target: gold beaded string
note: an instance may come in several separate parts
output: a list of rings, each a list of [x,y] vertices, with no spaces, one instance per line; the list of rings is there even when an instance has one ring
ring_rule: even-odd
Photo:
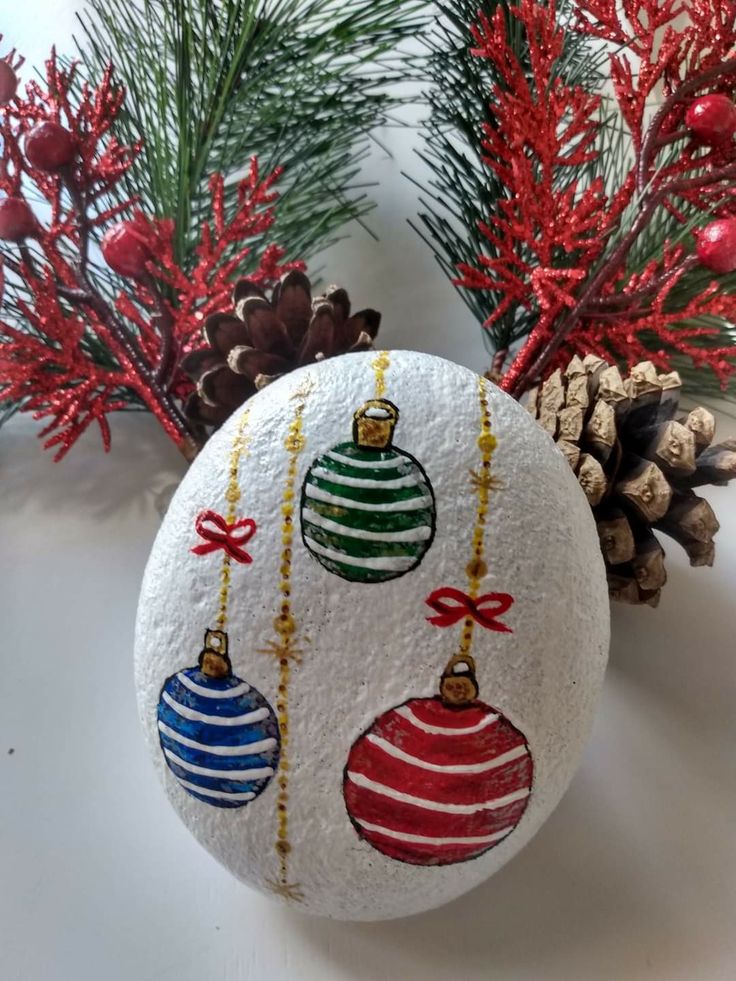
[[[229,458],[228,475],[228,484],[225,497],[227,503],[226,518],[228,525],[233,525],[237,517],[237,506],[241,497],[241,493],[238,478],[241,459],[246,454],[247,442],[245,433],[249,417],[249,410],[245,410],[238,423]],[[228,604],[231,581],[231,567],[232,559],[228,552],[224,551],[220,576],[219,609],[215,624],[219,630],[224,630],[227,623]]]
[[[270,642],[259,652],[275,656],[279,665],[278,694],[276,706],[281,738],[280,760],[277,775],[277,837],[274,847],[278,857],[279,867],[278,878],[269,880],[269,885],[274,892],[288,899],[300,901],[304,898],[300,884],[290,882],[288,865],[291,846],[289,839],[289,815],[288,811],[290,762],[289,757],[289,688],[291,676],[291,663],[300,664],[303,650],[296,646],[297,624],[292,609],[292,568],[296,483],[299,457],[307,443],[303,433],[303,416],[306,400],[313,388],[310,378],[291,398],[297,402],[284,444],[288,454],[287,476],[282,494],[281,512],[282,518],[279,592],[280,596],[280,611],[272,623],[278,639]]]
[[[269,642],[260,652],[276,657],[279,665],[278,699],[276,705],[281,737],[281,749],[277,780],[278,785],[277,806],[277,839],[274,847],[279,861],[279,878],[269,880],[269,885],[274,892],[290,900],[301,901],[304,895],[300,884],[289,881],[289,857],[292,847],[289,838],[289,814],[288,810],[290,769],[289,752],[289,690],[291,675],[291,663],[300,664],[303,650],[296,646],[297,624],[293,614],[291,598],[292,590],[291,578],[295,504],[298,461],[306,442],[303,432],[303,414],[307,397],[314,388],[310,378],[292,397],[296,402],[295,411],[284,444],[289,456],[286,480],[282,497],[282,543],[279,590],[281,595],[280,613],[273,621],[278,640]],[[371,363],[375,376],[375,394],[378,399],[386,393],[385,373],[390,364],[389,352],[381,351]]]
[[[384,396],[386,391],[385,374],[390,365],[390,357],[388,351],[380,351],[372,362],[371,365],[375,375],[376,384],[375,385],[375,397],[380,398]]]
[[[477,510],[472,542],[472,556],[466,568],[468,583],[468,594],[474,601],[479,595],[481,582],[486,575],[488,570],[484,557],[486,521],[491,490],[498,489],[498,483],[491,473],[491,460],[497,444],[496,438],[491,431],[491,421],[486,390],[483,379],[478,378],[478,387],[480,410],[480,433],[476,442],[481,453],[480,469],[470,471],[471,485],[477,497]],[[468,615],[463,622],[459,651],[459,655],[469,655],[471,649],[475,622],[473,616]]]

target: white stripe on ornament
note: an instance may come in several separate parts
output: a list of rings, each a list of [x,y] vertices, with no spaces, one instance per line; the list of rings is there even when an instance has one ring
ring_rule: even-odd
[[[245,725],[259,722],[268,717],[269,711],[265,706],[249,713],[237,716],[223,717],[201,713],[182,704],[172,698],[166,690],[162,694],[162,699],[178,714],[188,720],[223,726],[234,726]]]
[[[413,542],[424,541],[430,538],[432,533],[432,528],[427,525],[396,532],[372,532],[344,525],[325,517],[307,506],[304,508],[303,515],[310,523],[329,531],[335,532],[345,536],[368,541],[389,542]]]
[[[320,479],[350,487],[365,489],[387,489],[391,490],[412,487],[424,482],[422,475],[418,472],[394,479],[380,480],[360,477],[359,478],[342,475],[316,465],[311,472],[314,477]]]
[[[181,786],[188,790],[209,798],[236,801],[248,801],[254,799],[256,795],[254,792],[238,792],[220,791],[202,787],[196,784],[177,778]]]
[[[480,811],[498,809],[526,798],[530,792],[529,788],[524,788],[500,797],[483,802],[471,804],[452,804],[438,802],[410,795],[372,780],[361,773],[348,771],[347,776],[356,785],[401,803],[409,804],[429,810],[438,812],[456,814],[472,814]]]
[[[433,837],[400,832],[378,825],[357,819],[358,824],[365,830],[375,832],[400,841],[411,843],[442,846],[453,844],[482,844],[495,842],[506,836],[512,831],[514,827],[509,827],[490,835],[463,837]]]
[[[271,766],[241,770],[207,768],[192,764],[182,759],[168,749],[164,749],[165,756],[175,764],[188,771],[197,775],[234,780],[252,780],[263,779],[273,775],[274,770]]]
[[[395,512],[406,512],[426,508],[432,506],[432,498],[426,494],[404,500],[379,504],[356,501],[333,494],[308,482],[305,485],[305,496],[314,500],[343,507],[349,510],[363,510],[382,513]]]
[[[333,450],[327,452],[325,456],[341,464],[355,467],[359,469],[385,469],[392,468],[397,469],[403,463],[410,462],[398,457],[383,460],[367,461],[352,458]]]
[[[443,765],[431,763],[410,755],[379,736],[369,732],[366,738],[388,754],[402,761],[433,772],[444,773],[460,773],[464,774],[481,773],[502,766],[527,754],[527,746],[522,744],[490,760],[474,764],[459,764]]]
[[[395,709],[396,713],[406,719],[417,728],[430,734],[449,735],[466,735],[476,733],[499,720],[500,716],[497,714],[490,714],[485,717],[478,723],[472,726],[461,728],[454,728],[431,725],[418,718],[408,706],[404,705]]]
[[[216,745],[210,745],[198,742],[179,733],[159,720],[158,729],[167,736],[184,746],[215,755],[226,756],[255,755],[276,748],[277,742],[275,738],[269,738],[248,744],[236,746]]]
[[[211,698],[230,698],[240,696],[250,691],[250,686],[244,682],[228,689],[220,690],[212,690],[199,685],[181,672],[176,675],[178,681],[192,692],[198,695]]]
[[[418,559],[414,556],[387,556],[363,557],[353,556],[348,553],[325,547],[305,534],[304,539],[309,548],[316,553],[330,559],[359,568],[373,570],[404,571],[415,565]]]

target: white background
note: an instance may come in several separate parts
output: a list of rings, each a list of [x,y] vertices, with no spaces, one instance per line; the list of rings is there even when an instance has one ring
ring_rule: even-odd
[[[734,590],[736,586],[736,489],[712,489],[708,494],[721,520],[716,568],[691,570],[674,542],[668,548],[669,581],[659,610],[614,608],[611,661],[599,716],[582,767],[558,810],[530,845],[491,881],[447,908],[407,920],[368,925],[318,921],[277,907],[230,878],[191,838],[165,800],[148,757],[138,723],[132,681],[132,633],[139,581],[159,519],[157,506],[185,470],[176,452],[149,417],[129,416],[114,419],[112,455],[104,456],[93,433],[59,466],[41,452],[29,420],[16,421],[0,433],[0,624],[0,978],[4,981],[126,981],[238,979],[454,979],[513,981],[725,981],[736,976],[736,845]],[[327,277],[347,284],[356,303],[383,310],[382,344],[440,353],[480,370],[486,363],[478,329],[405,221],[416,211],[414,190],[399,171],[416,170],[410,133],[381,134],[395,152],[392,160],[376,154],[366,175],[381,182],[372,226],[382,238],[378,244],[360,234],[325,258]],[[37,63],[54,40],[63,46],[72,24],[72,1],[35,0],[23,7],[4,2],[1,30]],[[736,436],[735,420],[720,416],[719,437]]]

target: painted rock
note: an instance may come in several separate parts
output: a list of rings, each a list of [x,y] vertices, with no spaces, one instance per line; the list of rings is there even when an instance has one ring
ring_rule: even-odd
[[[579,763],[601,685],[608,647],[609,611],[604,568],[589,505],[561,453],[518,403],[466,369],[424,354],[364,351],[296,370],[260,392],[209,441],[178,489],[158,535],[143,581],[136,635],[136,680],[140,709],[157,769],[173,806],[201,843],[239,879],[299,909],[346,919],[382,919],[414,913],[448,902],[491,876],[531,838],[556,806]]]

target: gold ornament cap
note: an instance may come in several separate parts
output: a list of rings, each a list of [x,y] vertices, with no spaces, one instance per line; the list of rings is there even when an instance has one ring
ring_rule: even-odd
[[[216,678],[228,677],[231,673],[231,665],[228,653],[228,636],[225,631],[208,629],[205,633],[204,646],[199,657],[199,668],[206,677]]]
[[[374,449],[386,449],[391,446],[394,430],[399,418],[399,410],[394,404],[385,399],[374,399],[366,402],[354,413],[353,440],[359,447]]]
[[[451,707],[458,707],[466,705],[474,701],[478,696],[479,690],[475,674],[475,661],[469,654],[459,654],[453,656],[444,669],[440,682],[440,697],[445,704]]]

